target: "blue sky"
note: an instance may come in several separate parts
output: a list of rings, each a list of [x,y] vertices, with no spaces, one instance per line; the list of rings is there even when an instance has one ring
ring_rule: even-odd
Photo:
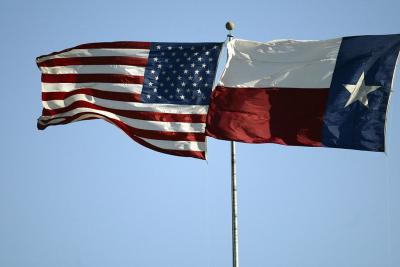
[[[0,107],[2,116],[0,151],[0,266],[227,266],[231,263],[230,143],[208,138],[208,161],[170,156],[153,151],[139,145],[114,126],[102,120],[87,121],[37,130],[36,123],[42,111],[40,73],[35,62],[36,57],[85,43],[111,41],[218,42],[226,40],[225,22],[235,22],[234,38],[263,42],[279,39],[318,40],[356,35],[400,33],[400,1],[315,1],[142,1],[6,1],[0,3],[1,63],[1,88]],[[400,141],[397,137],[400,127],[400,83],[398,69],[394,81],[387,128],[388,154],[325,148],[288,147],[271,144],[237,144],[238,225],[239,229],[239,260],[241,266],[349,266],[400,266]],[[226,59],[225,51],[219,69],[220,75]]]

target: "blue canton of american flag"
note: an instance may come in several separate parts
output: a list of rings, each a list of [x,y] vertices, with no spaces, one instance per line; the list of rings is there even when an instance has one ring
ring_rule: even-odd
[[[222,48],[222,43],[160,43],[155,42],[151,44],[147,67],[145,71],[141,99],[141,103],[158,103],[173,104],[196,105],[208,105],[210,101],[210,97],[221,50]]]

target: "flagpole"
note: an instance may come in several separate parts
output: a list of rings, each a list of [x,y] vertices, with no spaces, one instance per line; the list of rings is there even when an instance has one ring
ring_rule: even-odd
[[[235,142],[231,140],[231,189],[232,211],[232,251],[233,263],[233,267],[239,267],[238,246],[238,238],[237,207],[237,203],[236,180],[236,163]],[[229,39],[229,41],[232,41],[232,36],[231,31],[234,27],[234,23],[228,22],[226,25],[226,29],[229,30],[229,34],[227,36]]]

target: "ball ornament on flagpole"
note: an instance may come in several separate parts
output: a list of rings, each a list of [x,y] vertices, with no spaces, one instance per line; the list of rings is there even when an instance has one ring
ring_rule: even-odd
[[[231,30],[235,29],[234,28],[234,23],[232,22],[227,22],[226,25],[226,29],[229,30],[229,34],[227,36],[229,37],[229,41],[231,41],[233,36],[231,33]]]
[[[227,22],[226,25],[226,29],[230,31],[234,29],[234,23],[232,22]]]

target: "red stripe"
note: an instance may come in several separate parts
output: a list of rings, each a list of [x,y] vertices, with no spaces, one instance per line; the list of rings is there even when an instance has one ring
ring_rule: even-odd
[[[140,102],[141,94],[128,93],[120,92],[113,92],[98,90],[96,89],[84,88],[68,92],[42,92],[42,100],[45,101],[58,100],[62,100],[74,95],[79,94],[84,94],[103,99],[118,101],[131,102]]]
[[[205,142],[205,133],[191,133],[173,132],[155,131],[138,129],[125,124],[118,120],[113,119],[103,115],[91,112],[83,112],[69,117],[60,117],[66,119],[62,121],[54,124],[49,124],[53,119],[45,120],[40,121],[46,125],[39,124],[39,122],[37,126],[39,130],[43,130],[49,126],[58,125],[64,125],[70,123],[74,120],[84,115],[95,115],[100,116],[107,121],[111,121],[120,128],[123,128],[126,133],[130,136],[138,136],[144,138],[152,139],[156,140],[179,141],[188,141]],[[90,118],[80,119],[82,120],[97,119],[99,118],[94,116]],[[61,118],[59,117],[54,119],[59,119]]]
[[[102,57],[84,57],[64,58],[60,58],[50,59],[40,63],[37,63],[38,67],[50,67],[58,66],[81,65],[128,65],[142,67],[146,67],[147,63],[147,58],[122,57],[109,57],[106,56]]]
[[[91,43],[85,44],[63,50],[59,52],[54,52],[50,54],[41,56],[36,59],[39,60],[40,58],[54,55],[70,51],[74,49],[99,49],[103,48],[128,49],[143,49],[150,50],[151,44],[150,42],[136,42],[131,41],[127,42],[111,42]]]
[[[125,110],[121,110],[103,107],[98,106],[89,102],[83,101],[76,101],[67,107],[53,110],[43,109],[43,116],[52,116],[57,114],[61,114],[72,110],[78,108],[89,108],[97,110],[107,111],[115,114],[121,116],[134,119],[146,120],[168,122],[175,122],[198,123],[206,123],[206,115],[198,114],[185,114],[165,113],[151,112],[141,111]]]
[[[42,74],[41,82],[50,83],[85,83],[90,82],[113,83],[117,83],[138,84],[143,84],[143,76],[124,75],[118,74],[60,74],[56,75],[48,74]]]
[[[206,134],[219,139],[237,141],[249,143],[275,143],[287,145],[308,146],[321,146],[322,121],[329,92],[329,89],[304,89],[282,88],[227,88],[218,86],[212,93],[207,119]]]

